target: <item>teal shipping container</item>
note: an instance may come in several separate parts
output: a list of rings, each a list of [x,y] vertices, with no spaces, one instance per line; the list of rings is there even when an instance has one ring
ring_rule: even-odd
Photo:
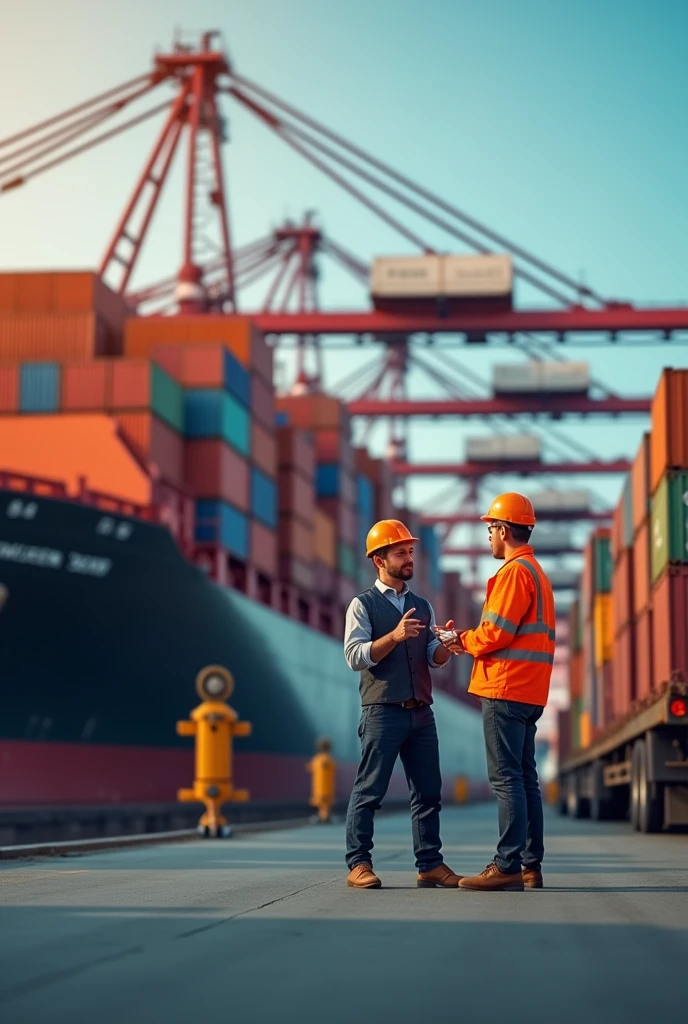
[[[184,391],[184,435],[190,438],[222,438],[241,454],[249,457],[251,438],[251,421],[249,413],[234,396],[218,390],[199,389]]]
[[[60,382],[60,368],[58,363],[27,363],[20,366],[20,380],[19,411],[29,413],[54,412],[59,409]]]

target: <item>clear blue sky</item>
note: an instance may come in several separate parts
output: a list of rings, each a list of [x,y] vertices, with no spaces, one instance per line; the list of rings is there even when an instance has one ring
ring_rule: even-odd
[[[579,2],[440,0],[295,0],[232,0],[183,3],[178,0],[124,0],[111,6],[83,0],[26,0],[3,12],[2,137],[148,68],[154,49],[169,44],[175,24],[187,30],[220,28],[235,67],[576,277],[581,273],[604,294],[641,303],[688,302],[688,207],[685,184],[688,179],[688,78],[685,71],[688,5],[678,0],[583,0]],[[95,266],[153,137],[150,125],[0,199],[0,268]],[[314,207],[326,232],[362,257],[409,250],[407,245],[303,163],[242,110],[227,104],[232,142],[224,151],[237,242],[256,238],[283,218]],[[687,365],[685,348],[573,352],[572,358],[590,358],[594,373],[628,394],[649,391],[663,364]],[[161,208],[137,281],[154,280],[176,270],[181,252],[180,174],[176,175]],[[489,431],[490,424],[432,424],[413,429],[412,456],[418,458],[461,457],[464,435]],[[643,422],[565,426],[604,455],[635,452]],[[331,306],[361,306],[366,296],[341,276],[325,273],[322,298]],[[426,505],[443,484],[420,481],[413,489],[414,502]],[[327,365],[330,381],[350,369],[356,356],[338,354]],[[496,354],[468,352],[474,370],[488,374]],[[434,393],[424,380],[413,378],[414,392]],[[595,489],[613,498],[618,481]]]

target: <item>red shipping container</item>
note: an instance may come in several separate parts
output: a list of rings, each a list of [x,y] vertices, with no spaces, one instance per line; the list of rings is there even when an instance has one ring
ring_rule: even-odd
[[[198,499],[222,499],[242,511],[248,511],[250,503],[250,464],[222,440],[186,440],[184,462],[186,487],[191,495]]]
[[[274,433],[267,430],[259,424],[253,421],[251,425],[251,454],[253,463],[267,475],[272,478],[276,477],[277,469],[277,443]]]
[[[334,520],[338,540],[357,546],[357,519],[355,509],[336,498],[317,498],[317,505]]]
[[[263,572],[272,578],[276,578],[278,569],[277,546],[277,537],[274,531],[269,530],[258,522],[252,521],[250,537],[250,561],[255,568]]]
[[[293,556],[285,555],[279,555],[279,577],[282,582],[310,591],[314,588],[315,578],[313,564]]]
[[[313,562],[313,588],[320,596],[332,599],[335,592],[337,576],[334,569],[319,561]]]
[[[286,469],[297,470],[304,478],[312,480],[315,473],[315,452],[312,434],[304,430],[290,427],[279,427],[277,431],[278,457],[278,462],[280,469]]]
[[[640,528],[644,519],[649,515],[650,499],[650,434],[645,433],[642,438],[640,446],[631,468],[631,479],[633,522],[633,535]]]
[[[184,383],[184,373],[187,349],[177,346],[166,346],[154,349],[151,353],[151,360],[168,373],[174,379],[180,383]]]
[[[128,357],[148,357],[154,349],[171,346],[207,346],[220,344],[227,348],[244,367],[252,367],[254,360],[254,340],[257,330],[254,324],[246,317],[221,314],[206,314],[201,316],[193,315],[131,317],[126,321],[124,349]]]
[[[602,667],[597,669],[598,675],[598,690],[599,712],[598,720],[603,728],[609,726],[614,719],[614,686],[613,667],[611,662],[607,662]]]
[[[349,419],[343,402],[335,397],[321,394],[299,396],[285,395],[276,397],[276,407],[278,411],[286,413],[291,427],[299,427],[311,430],[323,428],[348,428]]]
[[[314,542],[312,529],[293,517],[281,516],[278,529],[279,539],[279,553],[289,556],[296,557],[308,563],[312,562],[314,555]]]
[[[150,413],[123,413],[116,416],[116,420],[124,437],[143,461],[158,468],[162,480],[179,488],[184,489],[184,443],[181,437]]]
[[[617,634],[613,642],[613,691],[614,695],[613,704],[615,718],[620,718],[627,713],[636,696],[635,663],[635,651],[634,628],[632,624],[628,624]]]
[[[339,429],[332,429],[324,430],[314,431],[314,443],[317,463],[335,463],[351,471],[354,467],[354,454],[348,434]]]
[[[612,578],[612,634],[615,635],[632,621],[634,614],[633,556],[633,549],[624,549],[616,564]]]
[[[613,512],[611,536],[611,550],[612,564],[615,566],[624,549],[624,509],[623,500],[620,500]]]
[[[647,608],[637,617],[634,634],[636,680],[636,698],[643,698],[649,695],[652,691],[653,654],[652,649],[652,610]]]
[[[381,482],[382,472],[382,461],[371,457],[366,448],[353,448],[354,456],[354,467],[357,473],[364,475],[372,482],[374,486],[378,486]]]
[[[66,411],[97,411],[111,408],[111,393],[112,363],[104,360],[92,360],[88,361],[67,363],[63,365],[61,379],[61,410]]]
[[[261,377],[254,373],[251,377],[251,412],[261,423],[271,431],[275,430],[275,405],[274,392],[272,386],[267,384]]]
[[[0,413],[5,413],[14,414],[18,412],[19,404],[19,369],[18,365],[10,365],[8,366],[0,366]]]
[[[633,601],[634,615],[637,616],[648,606],[650,597],[650,572],[649,521],[647,517],[636,534],[633,547]]]
[[[681,672],[688,678],[688,566],[669,567],[660,578],[654,588],[652,596],[652,627],[653,639],[652,648],[654,689],[659,689],[662,684],[670,680],[673,672]]]
[[[583,656],[582,651],[570,653],[569,670],[569,689],[570,697],[572,701],[583,697]]]
[[[667,469],[688,469],[688,370],[664,369],[651,408],[651,425],[649,491],[653,494]]]
[[[312,480],[308,481],[297,472],[290,470],[280,470],[278,480],[279,508],[280,513],[297,517],[310,529],[313,523],[315,508],[315,494]]]
[[[263,334],[255,330],[252,335],[251,344],[251,364],[252,368],[263,380],[268,385],[273,386],[273,358],[274,352],[272,346],[268,345]]]

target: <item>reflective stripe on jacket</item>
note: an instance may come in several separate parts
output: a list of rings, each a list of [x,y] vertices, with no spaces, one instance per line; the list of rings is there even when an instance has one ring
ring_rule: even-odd
[[[555,608],[551,584],[535,557],[532,546],[522,546],[515,551],[500,570],[488,583],[481,623],[477,629],[464,632],[461,637],[464,647],[475,659],[469,691],[477,696],[518,701],[543,706],[547,703],[555,647]]]

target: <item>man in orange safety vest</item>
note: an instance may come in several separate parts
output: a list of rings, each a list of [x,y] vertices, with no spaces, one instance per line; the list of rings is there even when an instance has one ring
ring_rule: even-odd
[[[469,692],[481,697],[489,779],[498,802],[500,836],[494,860],[478,876],[462,878],[459,887],[477,890],[519,890],[543,887],[541,865],[544,854],[543,809],[535,759],[536,725],[547,702],[554,656],[555,636],[555,609],[552,588],[529,543],[536,520],[531,500],[520,494],[508,493],[497,497],[482,520],[487,522],[492,555],[505,563],[489,582],[479,627],[459,634],[457,640],[445,642],[454,653],[466,652],[475,658]]]

